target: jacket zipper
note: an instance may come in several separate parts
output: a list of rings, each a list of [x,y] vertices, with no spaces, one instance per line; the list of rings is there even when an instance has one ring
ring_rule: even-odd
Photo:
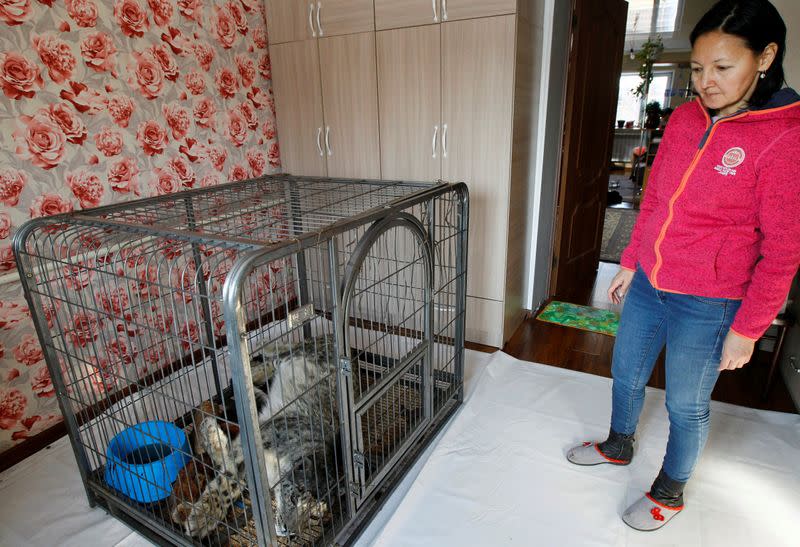
[[[659,289],[657,278],[660,269],[663,263],[663,258],[660,251],[661,245],[665,237],[666,232],[673,219],[675,203],[682,193],[689,179],[707,146],[714,132],[719,124],[729,120],[736,119],[747,115],[748,111],[740,112],[727,117],[721,118],[709,124],[710,118],[702,105],[697,104],[702,108],[707,121],[707,128],[701,139],[696,152],[689,166],[682,177],[681,182],[678,188],[670,199],[668,216],[661,229],[654,248],[656,256],[656,261],[651,274],[653,287]]]

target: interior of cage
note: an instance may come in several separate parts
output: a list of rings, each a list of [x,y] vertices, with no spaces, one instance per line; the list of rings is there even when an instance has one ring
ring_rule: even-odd
[[[221,398],[214,393],[213,371],[209,359],[197,366],[183,369],[164,379],[117,402],[95,419],[81,427],[82,443],[89,446],[103,446],[103,442],[142,417],[170,421],[185,430],[189,443],[188,462],[174,482],[170,497],[155,503],[139,503],[121,494],[128,504],[134,504],[166,525],[184,533],[185,514],[181,514],[180,504],[197,502],[208,484],[219,474],[224,465],[214,461],[198,443],[196,429],[205,419],[211,418],[220,425],[220,431],[229,441],[238,435],[238,422],[224,402],[232,398],[231,386],[224,388]],[[367,480],[391,456],[423,417],[420,366],[418,362],[410,365],[384,393],[362,415],[359,433],[363,444],[364,466]],[[292,537],[278,537],[281,545],[318,545],[330,540],[350,517],[346,498],[348,487],[342,463],[344,447],[338,429],[335,433],[332,459],[337,479],[315,493],[315,498],[325,500],[323,510],[309,513],[307,522],[292,533]],[[247,484],[243,479],[239,484],[241,491],[224,516],[201,538],[193,538],[200,543],[214,545],[256,544],[257,540]],[[350,348],[355,375],[365,387],[376,383],[386,371],[393,369],[395,358]],[[179,390],[181,386],[207,386],[199,395],[205,399],[189,411],[176,417],[165,400],[165,389]],[[93,485],[107,494],[119,497],[121,493],[110,488],[104,477],[106,461],[96,453],[96,468],[92,480]],[[457,382],[450,371],[440,369],[436,375],[435,389],[441,400],[452,391]],[[312,339],[332,329],[332,323],[321,316],[309,325],[313,327]],[[127,462],[132,465],[146,461],[148,454],[140,453]],[[414,340],[393,336],[396,346],[412,345]],[[448,354],[453,350],[449,346],[437,344],[437,351]],[[253,333],[253,339],[259,339],[268,333]],[[270,326],[279,330],[285,320]],[[335,377],[326,377],[323,382],[335,382]],[[254,368],[262,367],[262,363],[257,360],[253,363]],[[274,492],[271,509],[276,510]]]
[[[191,240],[156,237],[135,238],[108,230],[74,226],[58,236],[64,241],[93,241],[86,253],[56,251],[57,257],[40,274],[39,296],[53,334],[53,352],[59,361],[69,402],[79,427],[78,441],[87,457],[90,486],[105,498],[114,499],[145,516],[158,529],[199,544],[241,545],[257,543],[251,486],[234,454],[240,429],[231,382],[232,370],[222,306],[222,286],[240,250],[233,246],[216,246]],[[304,439],[321,446],[287,468],[267,464],[273,521],[281,514],[294,514],[295,522],[282,524],[281,545],[320,545],[331,541],[352,515],[346,460],[355,462],[351,475],[363,497],[375,486],[430,420],[460,388],[455,335],[456,324],[455,227],[444,206],[437,223],[422,205],[416,213],[437,236],[433,238],[433,279],[424,278],[425,265],[418,241],[398,227],[382,233],[359,251],[369,225],[360,226],[302,252],[258,266],[245,280],[243,290],[246,342],[254,384],[268,399],[270,426],[261,431],[263,439],[272,439],[278,459],[288,431],[320,431]],[[351,398],[348,436],[342,434],[334,415],[323,425],[304,423],[298,413],[313,397],[341,391]],[[336,330],[333,296],[346,275],[354,276],[345,336],[350,359],[350,372],[343,380],[329,343]],[[284,361],[325,362],[330,366],[309,378],[303,391],[287,396],[275,380],[276,372]],[[291,215],[274,207],[265,217],[274,233],[291,231]],[[145,429],[140,423],[166,423],[183,433],[184,444],[163,431]],[[209,491],[225,493],[227,501],[210,510]],[[281,511],[278,499],[298,499],[297,510]],[[365,255],[357,271],[348,273],[348,266],[358,251]],[[182,462],[177,474],[164,463],[170,455]],[[124,451],[111,457],[108,447],[119,438]],[[426,366],[435,381],[426,385]],[[432,408],[425,410],[426,389]]]

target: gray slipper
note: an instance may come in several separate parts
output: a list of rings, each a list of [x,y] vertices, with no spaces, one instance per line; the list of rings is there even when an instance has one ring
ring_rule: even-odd
[[[683,505],[672,507],[660,503],[653,498],[648,493],[628,508],[622,516],[622,520],[629,526],[634,529],[640,531],[653,531],[662,527],[683,509]]]
[[[571,448],[567,453],[567,460],[574,464],[584,466],[590,466],[602,464],[608,464],[624,466],[630,464],[631,460],[614,459],[607,456],[601,451],[596,442],[589,442],[587,441],[578,446]]]

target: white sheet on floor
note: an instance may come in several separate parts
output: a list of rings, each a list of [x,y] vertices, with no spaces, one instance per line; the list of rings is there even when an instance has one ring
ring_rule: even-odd
[[[796,509],[800,487],[800,417],[713,403],[712,428],[709,444],[687,492],[687,509],[660,532],[650,534],[631,531],[619,519],[620,512],[647,489],[660,464],[668,433],[663,391],[650,389],[642,417],[636,461],[630,466],[579,468],[566,463],[564,450],[576,442],[604,434],[610,411],[610,380],[600,377],[516,360],[499,352],[489,357],[468,351],[466,372],[467,394],[464,406],[415,466],[358,541],[357,546],[479,546],[496,545],[589,546],[593,545],[770,546],[797,545],[800,523]],[[146,540],[100,510],[88,508],[69,444],[65,439],[0,475],[0,545],[150,545]]]
[[[663,529],[653,534],[628,529],[618,515],[647,490],[660,466],[669,431],[662,390],[649,389],[638,432],[638,452],[631,466],[574,467],[563,456],[570,445],[608,433],[611,380],[578,372],[519,361],[496,352],[471,397],[436,446],[391,519],[374,540],[374,546],[478,546],[513,545],[536,546],[633,546],[637,545],[724,546],[796,546],[800,540],[800,518],[797,511],[800,489],[800,415],[755,410],[713,402],[711,435],[705,453],[686,492],[687,508]]]

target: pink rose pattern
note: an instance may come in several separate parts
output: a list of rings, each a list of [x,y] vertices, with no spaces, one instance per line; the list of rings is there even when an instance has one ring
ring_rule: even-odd
[[[96,4],[90,0],[65,0],[66,7],[68,16],[80,27],[94,27],[96,24],[98,13]]]
[[[0,5],[0,20],[10,26],[20,25],[26,21],[31,17],[32,11],[31,0],[4,0]]]
[[[32,45],[37,52],[43,64],[46,65],[50,77],[54,83],[61,84],[70,78],[77,62],[68,43],[60,39],[54,33],[50,33],[40,36],[33,36],[32,41]]]
[[[80,43],[81,55],[86,65],[92,70],[99,72],[109,71],[115,77],[117,76],[116,67],[116,55],[117,51],[112,38],[109,34],[102,32],[97,32],[87,35]]]
[[[94,140],[98,150],[104,155],[108,157],[118,155],[122,151],[123,143],[122,133],[105,126],[95,135]]]
[[[10,99],[31,98],[35,95],[36,91],[43,87],[43,80],[38,66],[22,54],[13,52],[2,52],[0,55],[0,82],[2,85],[4,94]]]
[[[0,131],[8,137],[0,148],[0,275],[16,270],[11,244],[16,229],[28,219],[267,174],[279,170],[280,161],[274,118],[267,30],[262,3],[257,0],[37,0],[0,0]],[[0,453],[60,422],[54,388],[18,283],[0,284]],[[122,313],[127,295],[149,296],[145,286],[131,280],[132,285],[106,297],[109,315],[100,322],[57,306],[46,315],[47,327],[64,329],[67,345],[81,347],[102,339],[107,346],[103,361],[90,366],[86,376],[97,391],[114,388],[119,367],[133,361],[139,373],[158,364],[166,352],[176,352],[162,344],[146,343],[134,325],[149,322],[180,335],[187,342],[199,339],[195,324],[187,331],[184,318],[163,315],[164,309],[153,309],[148,318]],[[71,290],[84,290],[92,271],[78,266],[62,273]],[[136,272],[131,279],[151,279],[155,274],[143,260],[129,258],[124,266]],[[181,247],[163,249],[174,260],[181,260]]]

